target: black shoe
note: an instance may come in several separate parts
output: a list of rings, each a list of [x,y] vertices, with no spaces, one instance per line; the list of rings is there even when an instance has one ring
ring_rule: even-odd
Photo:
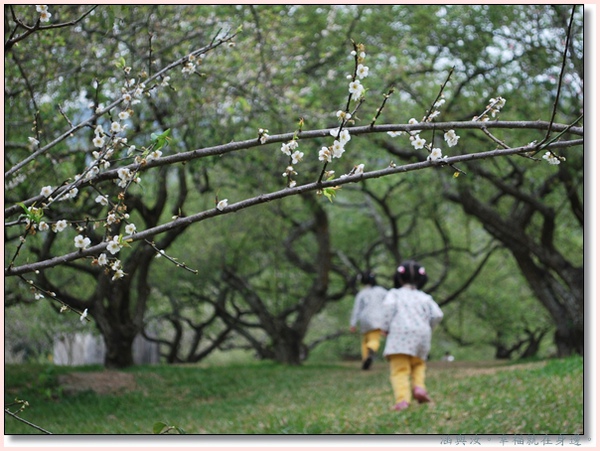
[[[371,366],[372,365],[375,354],[375,353],[373,350],[369,349],[368,354],[368,356],[363,363],[362,368],[364,370],[368,370]]]

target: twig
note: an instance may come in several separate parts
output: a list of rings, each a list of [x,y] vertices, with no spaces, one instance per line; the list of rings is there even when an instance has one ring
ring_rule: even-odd
[[[151,240],[145,239],[144,241],[149,245],[157,252],[157,256],[161,256],[166,258],[169,261],[176,265],[177,267],[182,268],[194,274],[198,274],[199,272],[198,270],[190,268],[184,263],[178,262],[175,258],[171,257],[164,252],[164,250],[159,249]]]
[[[54,434],[51,432],[46,430],[41,427],[34,424],[24,419],[13,413],[8,409],[5,409],[5,414],[7,414],[11,416],[17,420],[22,422],[33,428],[38,430],[46,434],[50,435]]]
[[[123,102],[123,98],[118,98],[102,110],[94,114],[88,119],[76,125],[49,143],[15,165],[5,172],[5,179],[18,171],[26,165],[35,160],[40,155],[64,140],[70,137],[77,131],[92,124],[100,117],[111,110],[118,105]],[[234,33],[218,40],[208,45],[196,50],[191,53],[196,56],[203,54],[233,39],[238,33]],[[166,66],[155,74],[147,79],[145,83],[149,83],[155,79],[159,78],[163,74],[176,67],[188,60],[189,55],[187,55]]]
[[[34,288],[36,290],[45,294],[50,298],[58,302],[62,305],[61,312],[67,309],[74,312],[79,316],[81,316],[82,312],[75,309],[67,304],[57,297],[55,293],[44,289],[33,282],[33,280],[27,280],[22,275],[18,277],[27,285]],[[90,320],[87,316],[83,318],[88,322],[92,321]]]
[[[66,115],[61,106],[59,105],[57,105],[57,107],[60,113],[67,122],[68,123],[70,127],[74,127],[72,122],[70,120]]]
[[[583,114],[581,114],[578,118],[569,125],[551,140],[539,146],[535,152],[531,155],[534,155],[539,152],[545,149],[551,144],[558,140],[561,136],[568,132],[571,128],[583,118]],[[555,156],[554,154],[552,153]]]
[[[454,67],[452,67],[449,72],[446,79],[442,85],[441,84],[440,90],[434,101],[431,105],[429,110],[426,115],[424,119],[424,121],[428,121],[428,120],[434,109],[437,102],[438,102],[442,95],[445,88],[451,77],[454,70]]]
[[[486,127],[483,127],[482,129],[483,133],[500,146],[506,149],[510,148],[507,144],[502,141],[494,136]]]
[[[388,93],[383,95],[384,98],[382,104],[377,110],[376,114],[372,121],[370,125],[372,127],[374,126],[381,113],[383,110],[388,99],[394,91],[394,88],[390,88],[388,92]]]
[[[10,39],[5,44],[5,53],[9,51],[16,43],[24,39],[34,32],[42,30],[55,29],[76,25],[100,5],[95,5],[76,20],[57,24],[53,24],[41,27],[39,18],[33,27],[28,26],[16,17],[13,9],[11,8],[13,19],[17,26],[13,32]],[[26,30],[23,34],[15,37],[12,37],[19,26]]]
[[[545,137],[541,143],[543,143],[547,141],[551,133],[551,128],[555,118],[558,106],[561,90],[566,64],[567,56],[571,34],[571,30],[577,5],[574,5],[572,10],[570,19],[567,31],[565,46],[563,54],[562,65],[558,83],[557,92],[554,103],[552,113],[548,130]]]

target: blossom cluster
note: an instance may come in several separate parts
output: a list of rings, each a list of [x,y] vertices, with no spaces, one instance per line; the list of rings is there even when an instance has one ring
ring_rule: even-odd
[[[192,54],[190,54],[187,59],[183,64],[183,67],[181,71],[184,75],[193,74],[196,70],[196,65],[198,62],[198,64],[202,62],[202,58],[196,57],[196,55]],[[167,83],[168,85],[168,81],[167,79]],[[163,82],[164,84],[164,79]]]
[[[482,121],[484,122],[489,121],[490,117],[488,116],[488,112],[492,118],[496,117],[504,106],[507,100],[499,96],[494,98],[489,99],[489,101],[484,112],[481,115],[473,117],[473,121]]]
[[[103,170],[108,169],[111,165],[110,160],[115,152],[127,144],[127,138],[120,136],[127,128],[127,121],[133,113],[132,106],[138,104],[147,87],[144,83],[138,82],[133,78],[128,78],[124,83],[120,94],[124,107],[117,115],[118,119],[111,121],[107,132],[102,124],[95,125],[92,143],[97,150],[91,152],[93,159],[83,174],[77,174],[74,178],[75,182],[68,189],[56,190],[51,186],[44,186],[39,194],[49,201],[73,199],[78,195],[76,184],[81,181],[91,181]],[[107,253],[103,253],[93,260],[93,264],[100,266],[106,266],[107,271],[112,271],[114,280],[121,278],[126,274],[122,270],[120,260],[114,257],[123,247],[123,241],[121,236],[106,237],[106,247]],[[69,224],[64,218],[49,224],[41,220],[37,223],[31,224],[32,220],[26,219],[27,227],[44,231],[51,229],[55,234],[66,230]],[[117,171],[118,178],[114,182],[121,188],[127,188],[130,183],[140,183],[140,178],[135,170],[123,167]],[[119,201],[106,215],[105,223],[107,227],[129,218],[125,208],[121,203],[122,195]],[[76,248],[82,250],[89,248],[92,243],[90,238],[84,235],[82,227],[76,227],[80,233],[75,236],[73,243]],[[100,194],[94,199],[96,203],[106,207],[111,204],[107,196]],[[145,156],[146,162],[161,157],[162,152],[157,149]],[[125,227],[125,232],[130,235],[136,232],[136,224],[128,223]],[[39,141],[31,136],[28,140],[33,147],[39,146]],[[104,113],[103,105],[98,105],[94,107],[98,114]],[[129,146],[127,154],[129,155],[136,151],[135,146]],[[31,215],[39,214],[32,206],[29,211]],[[131,67],[124,67],[124,71],[127,75],[131,72]],[[56,200],[51,197],[58,192]],[[136,157],[137,163],[141,161]]]
[[[564,160],[564,157],[558,157],[552,153],[548,151],[549,152],[546,152],[542,158],[546,160],[549,164],[554,165],[558,165],[561,163],[561,159]]]
[[[293,166],[303,160],[304,154],[305,153],[298,150],[298,141],[294,139],[286,143],[283,143],[281,147],[281,152],[289,157],[289,163],[285,170],[282,174],[282,176],[287,178],[288,182],[288,187],[292,188],[296,186],[296,182],[297,181],[293,180],[293,176],[298,174],[295,170]]]
[[[438,160],[448,158],[443,156],[441,148],[437,147],[433,147],[433,143],[428,144],[426,139],[422,138],[420,134],[422,130],[415,129],[408,132],[411,143],[415,150],[424,149],[422,148],[428,149],[430,153],[427,158],[429,160]],[[449,148],[457,145],[460,138],[453,129],[447,130],[444,135],[444,139]],[[393,131],[387,134],[394,137],[405,134],[405,132],[397,132]],[[420,123],[415,118],[411,118],[408,122],[409,125],[416,125]],[[431,119],[433,115],[429,115],[423,122],[427,119]]]
[[[39,18],[40,22],[49,22],[52,15],[48,10],[48,6],[46,5],[35,5],[36,7],[36,11],[41,14]]]
[[[443,156],[441,148],[437,147],[433,147],[433,142],[427,144],[427,140],[420,136],[421,130],[415,129],[411,129],[408,133],[412,146],[417,150],[425,148],[430,152],[426,160],[432,161],[448,158]],[[438,97],[427,114],[423,118],[421,122],[417,121],[415,118],[411,118],[408,122],[409,125],[416,125],[420,123],[425,123],[433,121],[440,113],[440,109],[446,102],[443,91]],[[453,147],[457,145],[460,138],[453,129],[451,129],[444,132],[444,140],[449,147]],[[400,131],[391,131],[387,133],[392,137],[400,136],[407,133]]]
[[[354,74],[346,77],[350,82],[348,86],[348,90],[350,95],[348,104],[345,110],[338,110],[335,114],[337,118],[341,123],[339,127],[330,130],[330,134],[334,139],[333,144],[329,146],[322,146],[318,153],[318,159],[326,164],[332,162],[332,158],[341,158],[346,149],[345,146],[352,139],[349,130],[344,127],[348,122],[352,120],[353,115],[349,110],[350,101],[358,101],[362,99],[366,91],[364,86],[361,81],[369,75],[369,67],[364,64],[366,57],[365,49],[363,44],[357,44],[350,54],[355,60],[355,67]],[[363,173],[364,169],[364,164],[355,165],[349,176]],[[328,176],[333,176],[333,170],[324,174]]]
[[[345,151],[345,146],[351,139],[348,129],[344,129],[340,130],[336,128],[330,130],[330,135],[337,138],[330,147],[323,146],[319,152],[319,160],[326,162],[331,162],[333,158],[341,158],[341,157]]]
[[[359,44],[350,54],[355,58],[356,63],[354,76],[348,74],[347,78],[351,80],[349,84],[349,92],[353,101],[358,101],[365,94],[365,89],[360,80],[361,80],[367,77],[369,72],[369,67],[362,64],[366,57],[363,44]]]

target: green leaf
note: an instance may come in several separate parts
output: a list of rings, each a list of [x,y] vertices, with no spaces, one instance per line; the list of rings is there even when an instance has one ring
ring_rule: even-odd
[[[169,137],[170,131],[170,129],[168,129],[162,133],[158,135],[155,133],[151,133],[151,138],[155,147],[154,148],[155,150],[159,150],[165,146],[171,138]]]
[[[120,69],[121,69],[125,68],[126,64],[125,58],[121,56],[115,63],[115,66]]]
[[[162,422],[156,422],[153,426],[153,433],[156,434],[160,434],[164,429],[168,427],[168,426],[166,423]]]
[[[323,193],[327,198],[330,202],[333,202],[333,198],[335,197],[336,193],[336,189],[334,188],[325,188],[324,190],[323,188]]]
[[[31,213],[30,212],[29,208],[25,206],[26,205],[22,202],[19,202],[18,205],[22,207],[22,208],[25,212],[26,216],[29,217]]]
[[[26,217],[32,222],[39,224],[43,216],[43,210],[41,209],[33,209],[33,210],[26,207],[24,203],[20,202],[19,201],[18,206],[19,204],[24,211]]]

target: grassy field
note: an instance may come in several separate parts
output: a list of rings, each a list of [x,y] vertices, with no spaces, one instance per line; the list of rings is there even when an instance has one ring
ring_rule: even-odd
[[[85,372],[88,381],[93,381],[100,367],[69,368],[46,365],[5,365],[5,406],[18,398],[29,402],[21,417],[55,434],[152,434],[155,423],[160,422],[180,428],[187,434],[550,434],[583,434],[583,359],[573,358],[524,363],[473,362],[431,363],[427,379],[428,389],[435,402],[428,405],[413,405],[404,412],[390,411],[393,402],[386,361],[378,360],[370,371],[360,371],[358,362],[329,364],[308,363],[300,367],[287,367],[268,362],[207,367],[199,366],[145,366],[132,368],[122,372],[135,381],[135,387],[112,394],[98,394],[89,390],[74,394],[58,383],[59,374]],[[35,434],[40,432],[5,414],[5,434]]]

